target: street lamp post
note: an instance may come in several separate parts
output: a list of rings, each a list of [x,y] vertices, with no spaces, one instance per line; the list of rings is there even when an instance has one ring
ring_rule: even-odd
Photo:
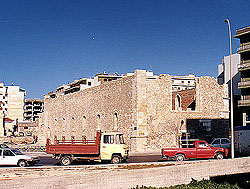
[[[233,115],[233,78],[232,61],[232,51],[231,36],[231,32],[230,23],[229,19],[226,19],[225,22],[226,23],[228,24],[229,33],[230,49],[230,81],[231,91],[230,89],[231,93],[230,97],[231,103],[231,112],[230,110],[231,116],[231,158],[234,159],[234,132]]]

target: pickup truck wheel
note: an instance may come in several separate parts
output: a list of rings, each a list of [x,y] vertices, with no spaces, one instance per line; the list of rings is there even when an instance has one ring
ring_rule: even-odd
[[[121,163],[121,157],[118,155],[114,155],[111,160],[112,165],[113,164],[117,164]]]
[[[61,164],[65,166],[67,166],[71,164],[72,162],[72,158],[69,156],[63,156],[60,161]]]
[[[178,154],[175,156],[175,160],[179,162],[181,162],[185,160],[185,156],[182,154]]]
[[[20,167],[24,167],[27,166],[27,162],[24,160],[20,160],[18,163],[19,168]]]
[[[218,159],[219,160],[224,158],[223,154],[221,153],[217,153],[216,155],[216,159]]]

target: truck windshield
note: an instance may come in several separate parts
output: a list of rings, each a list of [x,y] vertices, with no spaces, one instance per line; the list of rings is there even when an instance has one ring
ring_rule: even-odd
[[[22,155],[24,154],[19,151],[15,149],[11,149],[12,152],[16,155]]]
[[[116,137],[116,144],[126,144],[124,142],[123,135],[124,134],[117,134]]]

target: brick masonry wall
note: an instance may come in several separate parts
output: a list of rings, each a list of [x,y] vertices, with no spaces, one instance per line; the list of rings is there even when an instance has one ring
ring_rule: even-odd
[[[133,76],[126,77],[77,92],[65,95],[57,95],[56,98],[45,97],[44,102],[44,112],[40,121],[41,132],[39,139],[40,143],[44,143],[47,137],[52,138],[56,135],[59,139],[64,135],[68,140],[74,135],[76,140],[81,138],[84,134],[89,140],[94,138],[96,130],[101,129],[102,131],[111,130],[118,130],[124,133],[126,142],[130,145],[130,150],[135,151],[158,150],[162,147],[173,147],[178,145],[178,140],[181,133],[186,131],[186,119],[228,119],[228,99],[227,88],[224,86],[219,86],[214,78],[208,77],[201,77],[196,79],[196,90],[195,94],[196,104],[195,111],[187,110],[172,110],[172,83],[170,75],[161,75],[156,78],[148,78],[145,70],[136,70]]]
[[[190,105],[195,99],[195,91],[197,90],[193,89],[188,89],[186,90],[176,91],[172,93],[172,110],[174,110],[178,109],[178,103],[177,105],[176,101],[177,96],[178,94],[181,100],[181,106],[182,110],[187,110],[187,109]]]

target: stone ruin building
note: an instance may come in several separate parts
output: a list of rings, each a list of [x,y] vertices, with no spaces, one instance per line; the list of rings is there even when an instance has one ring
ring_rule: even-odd
[[[44,111],[41,117],[40,126],[39,143],[45,143],[47,138],[54,139],[60,139],[64,138],[67,140],[73,139],[78,140],[84,138],[93,139],[97,130],[108,131],[113,130],[117,130],[124,133],[126,143],[130,146],[130,151],[154,150],[158,150],[162,147],[175,147],[179,145],[181,137],[190,137],[210,140],[216,137],[228,137],[229,129],[228,121],[229,117],[229,104],[228,89],[226,85],[219,85],[214,78],[206,76],[198,77],[194,77],[194,83],[191,88],[185,88],[181,90],[173,90],[173,80],[171,76],[166,74],[162,74],[158,76],[154,76],[152,72],[148,72],[144,70],[136,70],[133,74],[129,74],[88,88],[71,93],[50,93],[44,97]]]

